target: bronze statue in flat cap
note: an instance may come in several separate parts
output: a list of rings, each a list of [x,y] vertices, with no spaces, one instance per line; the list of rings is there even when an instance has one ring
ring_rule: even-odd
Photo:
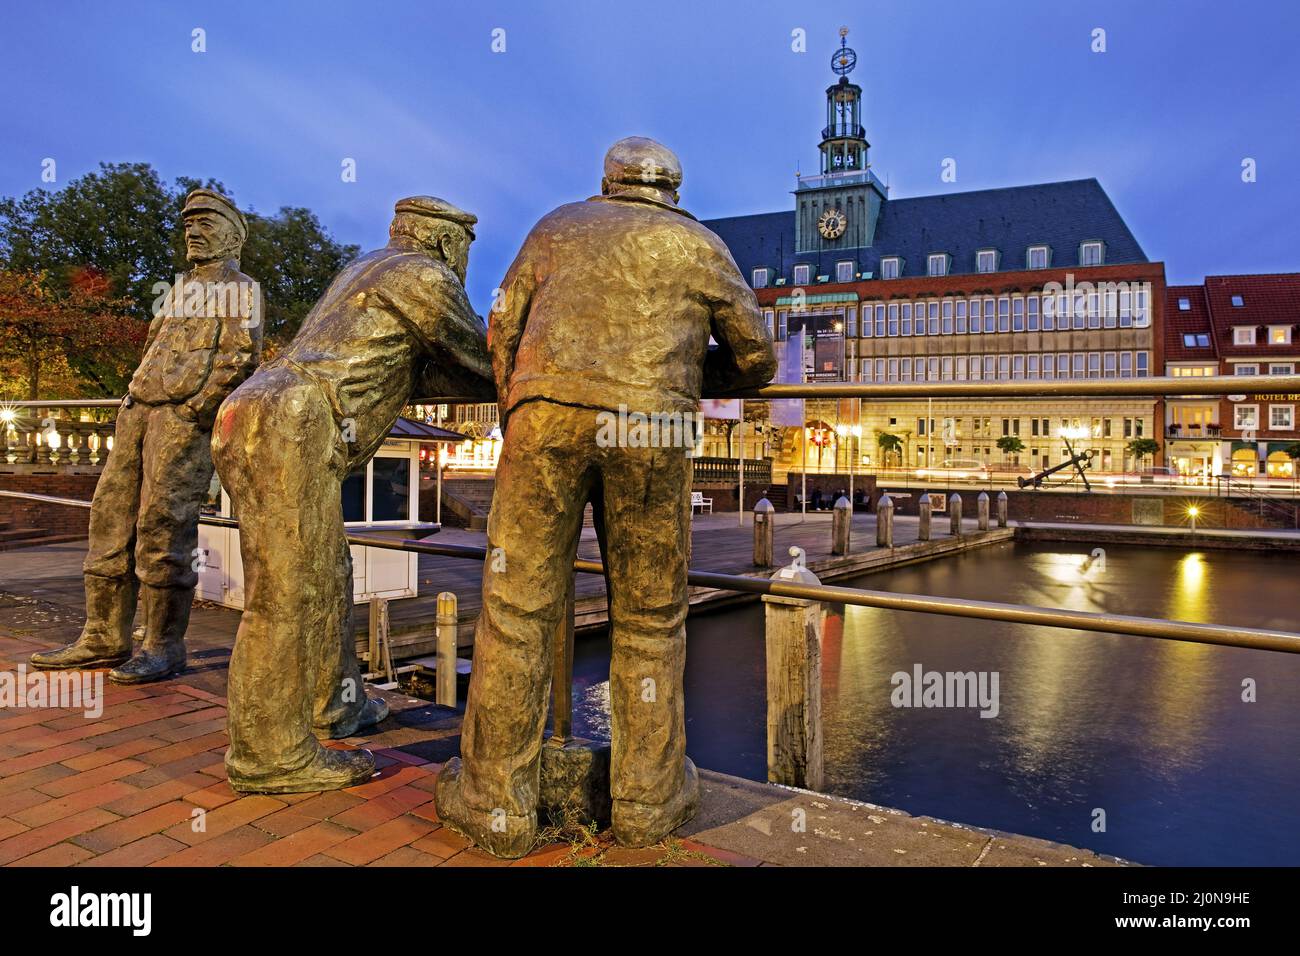
[[[219,405],[258,365],[262,343],[261,301],[257,283],[239,271],[239,256],[248,231],[245,218],[228,198],[208,189],[196,189],[188,195],[182,211],[187,255],[193,266],[158,298],[142,358],[117,416],[112,450],[96,488],[91,511],[88,553],[84,563],[87,619],[81,636],[71,645],[32,656],[32,665],[41,668],[114,667],[109,679],[122,684],[155,681],[182,670],[186,664],[185,635],[197,579],[197,524],[213,471],[209,447],[211,427]],[[138,601],[142,604],[144,640],[139,651],[132,657],[132,624]]]
[[[630,138],[616,143],[606,155],[601,195],[559,207],[534,226],[502,283],[503,297],[490,315],[490,351],[505,431],[488,528],[488,549],[505,557],[500,569],[486,568],[460,759],[447,762],[434,795],[441,820],[498,856],[517,857],[529,851],[536,836],[541,749],[551,675],[552,639],[563,611],[586,504],[591,503],[606,570],[610,604],[611,786],[613,835],[626,846],[656,843],[695,813],[699,779],[685,752],[683,689],[693,438],[680,422],[696,414],[702,389],[738,388],[767,382],[775,370],[773,346],[756,301],[722,241],[676,204],[682,171],[674,153],[650,139]],[[677,424],[676,439],[649,447],[623,447],[610,439],[609,415],[652,415]]]
[[[421,394],[491,400],[493,395],[483,324],[470,307],[463,287],[475,217],[433,197],[415,197],[397,202],[388,245],[355,260],[338,275],[304,321],[293,341],[230,396],[220,410],[211,445],[217,469],[240,524],[246,600],[230,664],[228,692],[230,746],[225,760],[230,784],[236,791],[282,793],[342,788],[368,779],[375,766],[370,752],[325,749],[316,738],[344,738],[387,717],[387,704],[365,696],[355,650],[351,557],[344,533],[341,488],[350,471],[365,464],[383,442],[404,405]]]

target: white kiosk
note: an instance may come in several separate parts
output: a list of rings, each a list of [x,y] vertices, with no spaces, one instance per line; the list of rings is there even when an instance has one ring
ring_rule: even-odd
[[[348,476],[341,491],[346,529],[359,533],[394,533],[402,537],[425,537],[440,530],[440,523],[419,521],[420,444],[424,442],[463,442],[463,435],[400,417],[386,440],[371,460]],[[233,608],[244,608],[244,581],[238,529],[200,523],[198,548],[203,552],[203,563],[198,573],[197,597]],[[373,598],[393,599],[418,595],[418,555],[408,552],[359,546],[351,546],[355,602],[364,604]],[[224,489],[219,490],[219,508],[209,508],[206,514],[232,518],[230,498]]]

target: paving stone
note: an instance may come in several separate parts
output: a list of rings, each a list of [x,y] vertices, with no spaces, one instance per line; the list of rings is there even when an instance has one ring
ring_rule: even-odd
[[[164,831],[168,837],[190,845],[200,844],[211,840],[229,831],[253,822],[267,815],[285,809],[286,803],[266,795],[249,795],[206,812],[203,831],[195,831],[190,823],[179,824]]]
[[[73,838],[74,842],[98,854],[102,854],[134,842],[146,836],[158,833],[181,820],[189,820],[192,807],[181,801],[174,801],[123,818],[90,831],[80,834]],[[166,842],[181,846],[172,839]]]
[[[427,853],[446,859],[462,851],[471,845],[469,840],[444,826],[440,826],[412,844],[415,848]]]
[[[38,785],[37,789],[55,797],[65,796],[79,790],[101,785],[110,781],[123,778],[147,768],[146,764],[134,759],[123,759],[110,764]]]
[[[326,854],[355,865],[364,865],[399,847],[408,845],[429,833],[435,826],[428,821],[420,818],[404,815],[391,820],[326,850]]]
[[[0,841],[0,866],[32,854],[84,832],[112,822],[117,819],[114,815],[95,807]]]
[[[94,854],[90,851],[74,844],[65,842],[57,844],[8,864],[13,867],[65,867],[74,866],[83,861],[93,858]]]
[[[318,853],[322,852],[356,835],[353,831],[326,821],[322,821],[306,829],[274,841],[261,848],[232,859],[229,863],[234,866],[290,866]]]
[[[240,825],[221,833],[204,842],[184,848],[173,854],[162,858],[149,865],[157,867],[196,866],[221,866],[233,859],[270,844],[274,837],[250,825]]]
[[[166,857],[179,850],[184,849],[184,845],[158,834],[152,834],[86,861],[80,865],[84,867],[143,867]]]
[[[134,788],[120,781],[111,781],[103,785],[79,791],[64,798],[52,799],[47,795],[41,794],[42,801],[12,814],[13,818],[30,827],[40,826],[95,807],[107,809],[107,804],[135,792]]]

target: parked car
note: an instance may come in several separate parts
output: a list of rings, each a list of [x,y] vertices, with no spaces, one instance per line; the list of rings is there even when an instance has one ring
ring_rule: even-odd
[[[961,480],[982,481],[988,480],[990,473],[989,468],[981,462],[975,460],[959,459],[946,459],[940,465],[918,468],[915,473],[918,479]]]

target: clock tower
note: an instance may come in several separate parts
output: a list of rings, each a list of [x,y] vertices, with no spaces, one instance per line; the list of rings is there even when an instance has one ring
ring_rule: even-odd
[[[831,58],[831,68],[839,80],[826,90],[826,121],[820,144],[820,174],[812,177],[800,177],[796,189],[796,255],[812,255],[819,270],[829,270],[834,266],[820,258],[822,253],[839,259],[854,258],[853,251],[871,246],[881,206],[888,192],[870,169],[868,158],[869,145],[861,122],[862,88],[848,80],[857,62],[857,54],[846,42],[848,27],[839,30],[841,43]]]

